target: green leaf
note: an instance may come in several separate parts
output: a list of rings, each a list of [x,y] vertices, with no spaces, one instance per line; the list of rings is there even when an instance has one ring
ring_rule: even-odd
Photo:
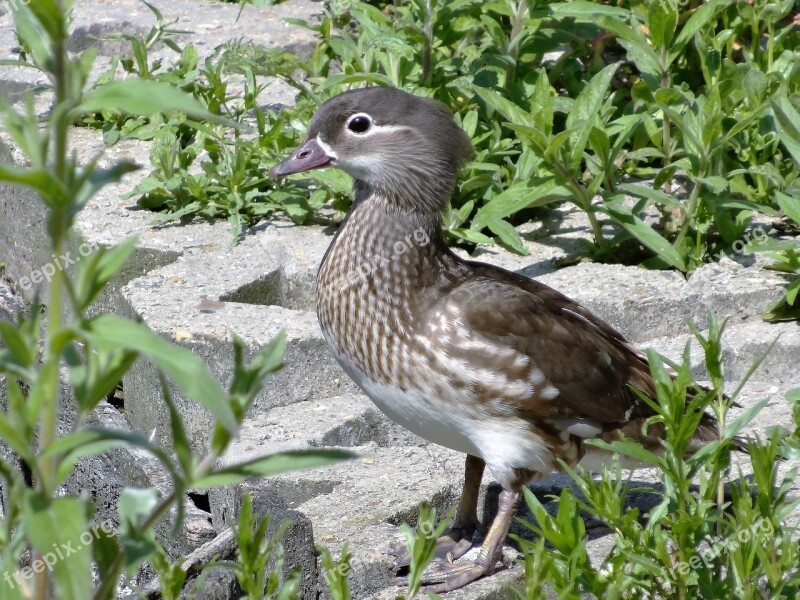
[[[168,385],[162,374],[160,373],[160,378],[162,389],[162,394],[169,411],[170,417],[170,426],[175,453],[185,477],[191,477],[193,468],[193,460],[190,441],[186,433],[185,427],[180,413],[169,390]]]
[[[544,132],[536,128],[507,121],[504,125],[521,135],[523,142],[528,141],[534,151],[541,155],[545,153],[548,147],[549,141],[549,136]]]
[[[599,17],[610,17],[624,21],[630,16],[630,12],[624,9],[585,0],[575,0],[552,5],[554,17],[575,17],[593,21]]]
[[[676,29],[678,18],[677,12],[671,1],[667,0],[657,0],[650,3],[648,14],[648,23],[653,44],[659,49],[668,47]]]
[[[534,120],[530,114],[520,107],[493,90],[475,85],[474,89],[478,96],[491,108],[498,112],[507,120],[515,124],[532,126],[534,124]]]
[[[192,484],[194,488],[200,489],[240,483],[250,478],[272,476],[298,470],[307,470],[335,463],[356,458],[357,454],[343,450],[322,450],[311,449],[284,452],[250,460],[245,462],[218,469]]]
[[[479,231],[493,222],[502,219],[523,209],[535,206],[542,206],[569,196],[568,190],[557,185],[552,177],[532,187],[529,182],[520,182],[513,185],[492,198],[478,210],[469,228]]]
[[[96,87],[86,93],[82,103],[72,111],[73,118],[84,114],[109,110],[134,115],[148,115],[173,111],[183,113],[197,119],[210,121],[231,127],[238,127],[236,123],[225,118],[211,113],[191,96],[169,84],[150,80],[129,79],[124,81],[113,80]]]
[[[335,562],[328,548],[320,545],[316,546],[317,551],[320,555],[323,571],[328,588],[334,600],[350,600],[350,588],[347,580],[347,576],[351,571],[351,564],[352,555],[348,550],[348,545],[345,541],[341,551],[341,556],[338,562]]]
[[[796,162],[800,167],[800,115],[786,96],[781,96],[777,98],[770,99],[770,103],[773,113],[778,124],[777,132],[780,140],[784,146],[790,153]]]
[[[326,78],[322,86],[323,89],[327,89],[336,88],[344,84],[365,83],[386,87],[397,87],[397,82],[393,81],[392,78],[380,73],[357,73],[353,74],[346,74],[332,75]]]
[[[26,169],[7,164],[0,164],[0,181],[7,182],[32,188],[37,191],[48,206],[53,207],[63,206],[68,201],[69,195],[61,182],[57,180],[47,171],[43,169]]]
[[[26,369],[32,367],[36,358],[36,344],[30,344],[22,332],[10,323],[4,321],[0,321],[0,337],[7,350],[7,356],[13,358],[16,364]],[[0,361],[0,370],[3,366],[3,361]]]
[[[66,30],[64,17],[65,13],[62,7],[54,0],[38,0],[34,2],[25,3],[42,26],[49,36],[52,41],[61,41],[66,39]]]
[[[446,231],[454,236],[469,242],[479,244],[492,244],[493,242],[492,238],[474,230],[462,228],[453,228]]]
[[[604,441],[599,439],[590,439],[585,442],[591,446],[596,446],[604,450],[618,453],[624,456],[631,457],[645,464],[657,466],[661,463],[661,459],[653,453],[645,449],[640,443],[630,440],[616,440],[610,443]]]
[[[778,204],[782,211],[794,221],[798,224],[800,224],[800,197],[790,196],[781,192],[776,192],[776,196]]]
[[[42,563],[38,571],[35,563],[30,566],[37,572],[52,567],[53,588],[58,591],[58,598],[65,600],[85,600],[91,597],[91,545],[94,535],[89,529],[86,517],[86,508],[85,503],[73,497],[45,498],[37,493],[29,492],[21,513],[28,539],[35,550],[39,553]]]
[[[570,140],[571,144],[570,165],[574,170],[580,165],[588,139],[597,120],[611,81],[620,63],[614,63],[606,67],[593,77],[576,99],[566,121],[566,129],[576,129]]]
[[[731,439],[740,433],[741,430],[750,423],[755,416],[765,407],[770,403],[770,397],[763,399],[752,406],[749,407],[733,420],[727,423],[725,428],[724,435],[725,439]]]
[[[527,255],[529,252],[522,242],[518,232],[511,224],[504,220],[495,220],[488,224],[489,229],[498,237],[500,243],[509,249],[521,255]]]
[[[125,488],[121,494],[118,505],[118,509],[120,520],[120,531],[125,557],[125,570],[130,575],[134,572],[140,563],[148,558],[157,548],[152,529],[143,529],[143,526],[158,505],[159,497],[157,490],[151,488],[141,489]]]
[[[729,182],[726,178],[719,176],[710,176],[708,177],[696,177],[695,181],[706,186],[711,191],[716,194],[720,194],[728,189]]]
[[[717,13],[728,6],[733,3],[733,0],[710,0],[701,4],[697,10],[695,10],[669,48],[669,60],[671,62],[681,55],[687,43],[704,27],[714,19]]]
[[[97,572],[103,574],[103,578],[112,578],[115,580],[120,576],[119,567],[112,573],[111,568],[117,564],[116,561],[120,553],[120,549],[114,530],[107,527],[100,527],[97,531],[97,535],[92,546],[94,559],[97,565]],[[108,588],[108,594],[98,596],[98,590],[95,590],[95,595],[92,600],[116,600],[117,596],[114,587]]]
[[[47,72],[51,72],[54,66],[53,57],[46,30],[33,11],[30,2],[26,4],[20,3],[12,4],[14,16],[16,33],[22,43],[26,45],[37,68],[42,69]]]
[[[98,247],[91,255],[78,262],[74,282],[75,298],[78,310],[85,310],[102,291],[105,287],[118,273],[135,249],[138,238],[132,237],[118,245],[111,248]]]
[[[800,277],[793,279],[787,287],[785,294],[785,299],[789,305],[794,305],[800,291]]]
[[[613,219],[638,240],[671,266],[682,271],[686,270],[685,262],[682,257],[668,241],[637,216],[632,214],[621,206],[608,202],[605,206],[607,212]]]
[[[198,402],[208,409],[226,430],[233,432],[238,428],[238,424],[224,392],[203,361],[190,351],[174,345],[155,334],[145,326],[114,315],[106,314],[98,317],[87,323],[86,329],[76,331],[98,349],[108,351],[123,348],[146,356],[159,369],[172,379],[186,396]]]
[[[6,416],[0,412],[0,440],[27,462],[32,461],[34,456],[31,453],[29,440],[26,440],[22,432],[19,431]]]
[[[553,126],[553,111],[554,101],[552,96],[550,83],[545,70],[541,68],[538,72],[538,78],[530,98],[531,112],[537,127],[546,136],[551,135]]]
[[[654,188],[639,184],[624,183],[617,186],[620,190],[637,197],[646,198],[656,203],[683,209],[684,205],[674,197],[659,190]]]

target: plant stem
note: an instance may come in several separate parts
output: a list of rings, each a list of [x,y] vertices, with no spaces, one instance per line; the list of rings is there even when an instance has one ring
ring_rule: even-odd
[[[60,392],[60,349],[53,346],[61,328],[64,276],[62,270],[57,268],[50,283],[43,365],[51,365],[50,371],[44,375],[48,378],[43,389],[48,390],[43,399],[39,439],[39,449],[41,453],[55,441]],[[55,90],[54,116],[51,131],[44,136],[50,135],[54,139],[53,158],[53,172],[55,179],[67,185],[68,130],[67,107],[69,103],[67,56],[63,37],[53,37],[53,79]],[[53,205],[48,219],[54,256],[62,255],[68,227],[67,216],[62,206]],[[42,457],[39,467],[39,485],[42,496],[49,499],[55,494],[57,456]],[[46,600],[49,588],[50,574],[48,569],[36,574],[34,585],[34,597],[38,600]],[[57,0],[57,4],[62,20],[64,12],[61,0]],[[38,559],[38,551],[33,558]]]
[[[516,38],[520,35],[524,22],[524,18],[528,10],[528,0],[520,0],[516,6],[514,20],[508,39],[508,47],[507,51],[512,63],[507,67],[506,72],[505,89],[510,91],[516,77],[517,62],[519,53],[519,44],[515,43]]]
[[[665,168],[671,163],[671,123],[669,118],[664,110],[662,118],[662,148],[663,160],[662,167]],[[668,57],[666,48],[661,48],[661,59],[662,77],[661,81],[662,89],[668,89],[670,86],[670,80],[667,61]],[[670,181],[665,181],[663,185],[663,190],[665,194],[670,194]]]
[[[431,64],[431,59],[433,40],[432,24],[433,14],[433,5],[431,0],[427,0],[425,4],[425,10],[423,30],[425,40],[423,49],[422,64],[422,70],[423,86],[430,87],[432,75]]]
[[[591,206],[591,198],[588,198],[585,188],[570,175],[566,167],[560,163],[555,165],[560,174],[566,181],[566,185],[572,192],[576,199],[576,203],[586,214],[592,228],[596,244],[604,253],[608,248],[602,232],[602,228]]]
[[[701,184],[696,182],[689,199],[689,203],[685,211],[683,223],[681,224],[681,228],[673,244],[674,248],[678,249],[683,240],[688,232],[690,224],[691,217],[695,214],[699,200],[699,195]]]
[[[40,434],[40,451],[44,450],[55,440],[60,388],[59,382],[60,368],[60,349],[54,348],[53,343],[61,328],[64,276],[62,269],[56,269],[50,284],[49,299],[47,310],[47,329],[43,360],[44,364],[57,363],[50,376],[50,381],[47,387],[52,393],[45,398],[42,410],[42,422]],[[50,134],[54,140],[53,155],[53,172],[55,179],[68,186],[67,168],[69,123],[66,108],[69,103],[67,83],[67,57],[63,39],[53,39],[53,75],[56,93],[55,106],[59,109],[55,113]],[[60,256],[63,252],[69,226],[66,212],[62,206],[52,206],[48,221],[52,240],[52,248],[55,256]],[[54,493],[55,481],[56,457],[52,456],[41,459],[41,490],[45,496],[50,496]],[[59,1],[59,9],[63,9]]]

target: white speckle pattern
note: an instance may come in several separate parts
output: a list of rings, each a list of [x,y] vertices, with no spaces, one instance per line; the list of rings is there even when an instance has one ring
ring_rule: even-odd
[[[547,400],[553,400],[558,397],[559,393],[558,389],[553,386],[548,384],[540,390],[538,394],[542,399]]]

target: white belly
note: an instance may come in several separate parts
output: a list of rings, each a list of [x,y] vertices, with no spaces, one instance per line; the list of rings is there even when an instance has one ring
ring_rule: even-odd
[[[415,434],[427,440],[461,452],[477,455],[478,449],[470,440],[469,433],[472,428],[469,424],[479,417],[471,413],[468,409],[442,410],[441,404],[427,397],[420,391],[402,391],[373,381],[365,376],[345,358],[337,356],[337,360],[351,378],[385,415],[394,421]]]
[[[532,433],[527,423],[515,417],[500,418],[488,415],[468,402],[449,402],[429,397],[417,390],[402,391],[370,380],[346,358],[334,353],[337,359],[347,373],[381,411],[394,421],[415,434],[431,442],[484,459],[498,482],[508,489],[514,479],[514,468],[524,468],[534,470],[544,475],[554,471],[554,458],[544,442]]]

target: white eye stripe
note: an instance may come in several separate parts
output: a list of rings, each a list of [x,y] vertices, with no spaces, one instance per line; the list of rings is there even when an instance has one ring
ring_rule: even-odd
[[[399,125],[374,125],[368,133],[371,133],[372,131],[389,132],[397,132],[408,131],[410,127]]]
[[[410,127],[397,125],[379,125],[373,123],[373,125],[366,131],[362,133],[356,133],[347,129],[347,133],[351,135],[356,135],[360,137],[367,137],[379,133],[387,133],[408,131]]]
[[[408,131],[408,127],[396,125],[380,125],[375,123],[371,116],[366,113],[356,113],[347,119],[345,126],[346,132],[361,137],[369,136],[379,132],[388,133],[404,131]],[[363,131],[355,131],[350,128],[351,122],[360,117],[366,118],[369,122],[369,127]]]
[[[324,151],[326,155],[335,160],[338,158],[337,153],[333,150],[329,144],[322,140],[322,139],[319,133],[316,137],[316,141],[319,147]]]

